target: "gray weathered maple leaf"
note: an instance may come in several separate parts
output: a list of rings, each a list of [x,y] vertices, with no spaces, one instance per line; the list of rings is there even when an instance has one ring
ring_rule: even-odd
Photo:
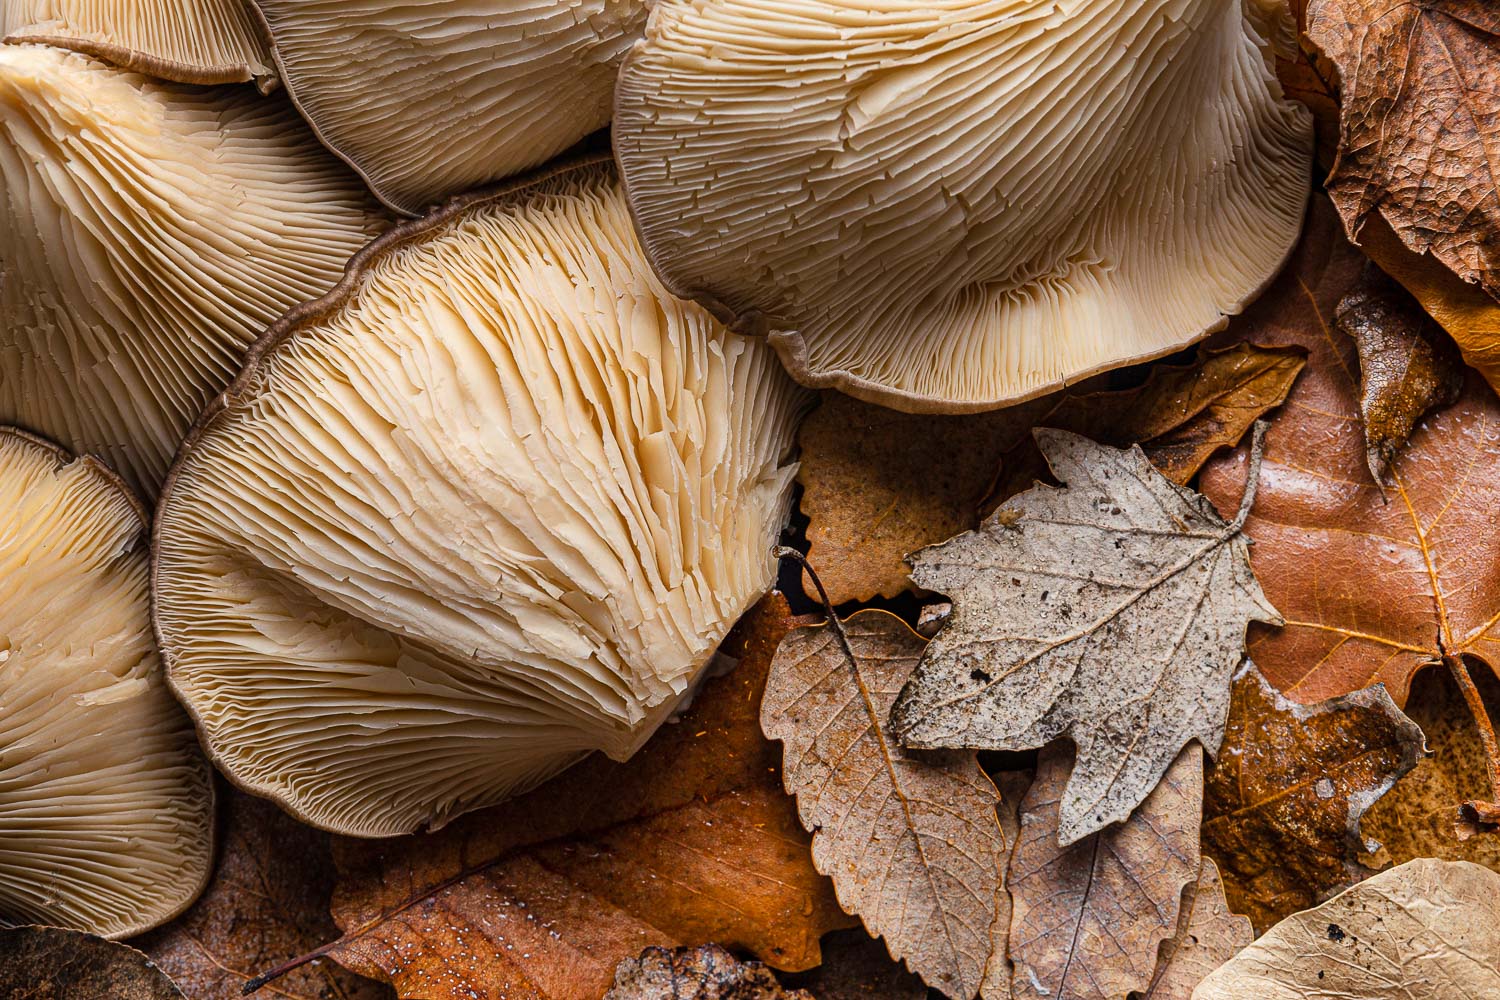
[[[1247,542],[1240,530],[1254,490],[1254,477],[1239,517],[1226,523],[1202,496],[1164,479],[1138,447],[1118,450],[1070,433],[1042,428],[1034,435],[1061,487],[1037,486],[1001,506],[977,529],[912,555],[912,579],[919,587],[949,595],[955,606],[947,624],[932,641],[893,709],[892,728],[906,745],[918,748],[1029,749],[1067,735],[1078,751],[1061,807],[1060,844],[1067,845],[1128,816],[1155,786],[1184,745],[1195,738],[1214,755],[1223,737],[1232,676],[1243,655],[1248,621],[1281,622],[1249,569]]]
[[[971,750],[921,754],[903,750],[886,731],[890,708],[927,643],[902,620],[884,611],[867,609],[842,622],[794,629],[783,639],[771,665],[761,709],[761,726],[768,738],[784,741],[783,775],[787,790],[796,796],[801,822],[813,833],[812,858],[819,871],[832,877],[840,905],[861,917],[871,933],[884,938],[892,954],[932,986],[953,997],[999,997],[1004,984],[1004,942],[1011,909],[1002,884],[1008,849],[996,809],[1000,795]]]
[[[1195,1000],[1485,1000],[1500,996],[1500,875],[1474,864],[1423,858],[1412,861],[1368,879],[1316,907],[1290,915],[1200,983],[1191,996]]]

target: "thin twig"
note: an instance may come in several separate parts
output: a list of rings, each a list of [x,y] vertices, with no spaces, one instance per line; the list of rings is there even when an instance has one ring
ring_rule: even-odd
[[[1264,443],[1268,422],[1263,419],[1257,419],[1252,428],[1252,438],[1248,466],[1248,477],[1240,506],[1231,527],[1236,532],[1242,530],[1256,499],[1259,477],[1264,456]]]
[[[1476,724],[1482,746],[1485,753],[1487,774],[1491,790],[1491,801],[1472,800],[1465,802],[1461,808],[1471,813],[1474,820],[1487,824],[1500,823],[1500,742],[1482,696],[1472,678],[1462,657],[1444,653],[1442,660],[1458,685]]]

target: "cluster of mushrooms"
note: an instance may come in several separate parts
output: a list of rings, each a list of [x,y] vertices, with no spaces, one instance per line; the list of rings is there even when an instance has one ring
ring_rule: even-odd
[[[791,506],[797,424],[822,386],[910,412],[963,412],[1004,406],[1099,371],[1171,352],[1220,327],[1274,276],[1298,235],[1311,177],[1311,121],[1281,94],[1270,65],[1286,14],[1271,0],[264,0],[0,0],[0,611],[0,923],[47,923],[123,937],[165,922],[191,904],[212,867],[213,770],[324,830],[373,838],[429,828],[532,787],[595,750],[626,759],[682,704],[732,623],[773,583],[775,545]]]

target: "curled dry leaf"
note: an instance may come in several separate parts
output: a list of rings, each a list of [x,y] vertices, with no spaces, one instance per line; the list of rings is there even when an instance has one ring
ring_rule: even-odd
[[[332,910],[345,936],[322,951],[350,969],[393,983],[404,998],[470,1000],[470,991],[548,1000],[596,1000],[610,986],[617,963],[652,945],[672,947],[708,941],[753,954],[778,969],[801,970],[818,964],[820,935],[854,922],[839,908],[829,881],[817,873],[793,803],[782,791],[777,748],[760,734],[757,712],[771,656],[792,623],[784,598],[772,594],[746,616],[722,650],[739,663],[733,671],[706,681],[692,707],[625,764],[592,756],[555,780],[504,805],[460,818],[437,833],[380,841],[338,841],[334,852],[342,871]]]
[[[51,927],[27,926],[0,929],[0,996],[21,1000],[186,1000],[181,990],[139,950],[91,934]]]
[[[1500,837],[1491,831],[1468,837],[1469,828],[1460,826],[1458,803],[1488,795],[1486,757],[1462,695],[1449,671],[1431,667],[1416,675],[1406,712],[1422,729],[1433,755],[1423,759],[1368,810],[1361,827],[1364,837],[1381,845],[1371,863],[1402,863],[1421,856],[1471,861],[1500,872]],[[1475,671],[1474,681],[1489,705],[1500,705],[1500,681],[1485,671]]]
[[[1202,354],[1191,365],[1154,367],[1143,385],[1109,392],[1107,376],[1005,410],[966,416],[905,414],[829,392],[800,429],[802,510],[809,518],[810,554],[834,604],[893,596],[910,586],[905,556],[976,526],[986,497],[1005,497],[1028,487],[1046,468],[1030,436],[1032,426],[1055,426],[1121,447],[1138,441],[1163,475],[1184,485],[1215,450],[1236,444],[1254,421],[1283,400],[1302,366],[1302,349],[1234,345]]]
[[[1251,917],[1258,931],[1367,874],[1354,861],[1361,845],[1360,820],[1366,809],[1417,763],[1424,747],[1422,731],[1396,707],[1383,687],[1368,688],[1310,706],[1296,705],[1277,692],[1250,663],[1236,678],[1223,747],[1206,783],[1203,848],[1223,869],[1230,908]]]
[[[1500,666],[1500,535],[1493,527],[1500,494],[1500,402],[1481,378],[1470,372],[1457,402],[1423,420],[1392,464],[1384,491],[1369,476],[1359,412],[1358,368],[1353,341],[1329,336],[1335,306],[1356,283],[1364,258],[1345,239],[1326,201],[1316,199],[1301,247],[1281,280],[1224,335],[1265,344],[1298,343],[1310,349],[1309,364],[1268,431],[1257,496],[1245,529],[1256,540],[1250,558],[1257,577],[1287,621],[1282,629],[1251,629],[1247,650],[1271,683],[1294,700],[1308,704],[1383,681],[1398,705],[1404,704],[1412,675],[1424,665],[1443,661],[1469,686],[1467,672],[1453,669],[1464,662]],[[1238,452],[1210,461],[1200,478],[1200,489],[1223,510],[1234,509],[1244,487],[1247,456]],[[1478,712],[1488,738],[1490,723]]]
[[[1193,1000],[1451,1000],[1500,996],[1500,875],[1471,863],[1419,859],[1372,877],[1319,906],[1288,917],[1206,979],[1193,993]]]
[[[766,966],[755,961],[741,962],[719,945],[709,944],[693,948],[669,950],[658,947],[647,948],[639,957],[622,960],[616,968],[614,982],[603,1000],[813,1000],[812,995],[800,989],[785,989]]]
[[[1058,846],[1059,811],[1069,770],[1067,749],[1056,743],[1041,754],[1035,780],[1021,805],[1021,829],[1010,864],[1008,881],[1014,902],[1009,949],[1014,968],[1012,984],[1014,997],[1056,1000],[1114,1000],[1150,984],[1161,944],[1177,931],[1184,887],[1199,877],[1199,834],[1203,781],[1202,752],[1195,746],[1184,749],[1139,809],[1122,824],[1099,832],[1066,847]]]
[[[271,802],[231,790],[222,810],[219,858],[207,889],[192,908],[172,923],[133,941],[194,1000],[213,1000],[238,996],[245,982],[290,956],[310,951],[338,932],[328,912],[335,876],[328,835],[296,822]],[[285,1000],[384,1000],[394,996],[389,986],[352,974],[329,961],[296,968],[276,982],[276,996]]]
[[[1368,466],[1375,481],[1382,481],[1391,460],[1404,446],[1421,418],[1433,409],[1453,402],[1461,391],[1464,374],[1446,336],[1407,291],[1372,265],[1366,266],[1358,284],[1340,301],[1335,315],[1338,328],[1356,341],[1360,374],[1360,406],[1363,422]]]
[[[1371,213],[1382,214],[1408,248],[1419,253],[1429,251],[1462,278],[1500,298],[1500,179],[1495,166],[1500,148],[1500,10],[1489,0],[1310,0],[1306,33],[1339,70],[1342,109],[1339,154],[1326,186],[1350,233],[1356,240]]]
[[[1203,858],[1199,878],[1184,889],[1176,934],[1162,943],[1160,957],[1150,985],[1136,1000],[1189,1000],[1196,985],[1254,939],[1251,921],[1229,910],[1219,872],[1212,859]]]
[[[1040,486],[1012,499],[975,531],[913,555],[913,581],[952,598],[955,611],[927,649],[892,712],[892,726],[907,746],[1016,750],[1038,747],[1066,734],[1078,747],[1077,761],[1062,800],[1059,835],[1064,846],[1125,817],[1145,798],[1186,744],[1195,739],[1215,753],[1222,738],[1231,678],[1243,654],[1245,627],[1250,620],[1279,621],[1250,571],[1245,537],[1236,522],[1224,522],[1204,498],[1161,477],[1138,447],[1120,451],[1064,431],[1038,429],[1035,438],[1064,488]]]
[[[793,630],[783,641],[771,666],[760,719],[766,735],[785,744],[783,770],[787,790],[795,795],[803,825],[813,832],[813,859],[819,870],[832,877],[841,905],[861,917],[872,934],[885,938],[891,954],[944,994],[966,1000],[981,991],[993,955],[1002,963],[1010,903],[1001,883],[1008,850],[996,812],[999,794],[971,750],[921,754],[900,748],[888,730],[889,711],[927,644],[900,619],[882,611],[862,611],[844,622]]]
[[[1269,39],[1277,76],[1285,95],[1304,104],[1312,114],[1316,140],[1315,149],[1318,167],[1325,172],[1332,166],[1338,147],[1340,117],[1337,69],[1304,38],[1308,0],[1251,0],[1246,12],[1260,17],[1259,31]]]

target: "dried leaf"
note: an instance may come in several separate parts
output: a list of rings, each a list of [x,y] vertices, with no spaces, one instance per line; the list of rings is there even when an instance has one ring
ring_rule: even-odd
[[[1500,835],[1489,833],[1459,839],[1455,827],[1459,817],[1457,803],[1488,795],[1486,758],[1462,695],[1448,670],[1430,667],[1416,675],[1406,712],[1423,731],[1433,755],[1423,759],[1368,810],[1361,828],[1367,841],[1380,842],[1380,861],[1400,863],[1419,857],[1473,861],[1500,872]],[[1475,681],[1489,705],[1500,705],[1500,680],[1476,671]]]
[[[184,1000],[184,995],[164,972],[154,966],[146,954],[134,948],[87,933],[51,927],[0,928],[0,996],[14,1000]]]
[[[1225,963],[1255,938],[1249,919],[1234,913],[1229,909],[1218,869],[1211,859],[1203,858],[1199,879],[1184,888],[1177,932],[1162,944],[1160,957],[1150,987],[1138,996],[1138,1000],[1189,1000],[1193,990],[1207,975]]]
[[[1283,629],[1251,628],[1248,652],[1271,682],[1295,701],[1310,703],[1383,681],[1397,704],[1403,704],[1413,672],[1447,654],[1500,664],[1500,531],[1494,529],[1500,501],[1500,403],[1482,379],[1470,374],[1458,401],[1423,421],[1392,464],[1384,498],[1368,470],[1360,421],[1355,346],[1346,338],[1329,336],[1334,307],[1353,286],[1363,266],[1362,256],[1344,238],[1325,200],[1317,198],[1301,246],[1275,286],[1223,335],[1268,344],[1298,343],[1310,349],[1309,364],[1269,429],[1257,497],[1245,530],[1253,539],[1251,563],[1271,602],[1289,619]],[[1200,489],[1223,510],[1235,510],[1245,483],[1246,456],[1240,451],[1209,461],[1200,478]]]
[[[592,757],[530,794],[457,820],[437,833],[376,842],[339,841],[335,851],[342,872],[333,912],[345,934],[327,953],[355,971],[393,982],[402,996],[470,1000],[470,993],[544,1000],[597,1000],[611,984],[616,963],[653,945],[672,947],[710,941],[754,954],[774,967],[795,971],[818,964],[820,935],[854,922],[838,908],[830,882],[816,872],[793,802],[781,789],[777,748],[759,734],[757,711],[770,659],[792,622],[782,598],[773,594],[749,614],[723,649],[740,663],[731,673],[707,681],[691,709],[625,764]]]
[[[1215,858],[1223,872],[1230,908],[1251,917],[1258,931],[1365,875],[1355,860],[1362,843],[1359,821],[1368,807],[1415,765],[1424,748],[1422,731],[1396,707],[1383,687],[1368,688],[1311,706],[1295,705],[1270,686],[1251,664],[1235,680],[1228,727],[1218,761],[1207,778],[1202,836],[1204,852]]]
[[[195,1000],[237,997],[243,985],[265,969],[317,947],[337,932],[328,910],[335,877],[328,835],[296,822],[270,802],[235,791],[225,796],[219,854],[209,886],[191,909],[170,924],[133,941]],[[277,982],[278,996],[291,1000],[382,1000],[393,996],[391,988],[325,962],[296,969]]]
[[[1419,859],[1370,878],[1316,908],[1291,915],[1209,977],[1193,992],[1193,1000],[1450,1000],[1500,996],[1500,875],[1470,863]]]
[[[1262,26],[1262,32],[1271,42],[1276,74],[1286,96],[1304,104],[1312,112],[1316,141],[1316,154],[1319,167],[1326,172],[1333,164],[1338,146],[1340,117],[1337,71],[1333,64],[1302,37],[1306,22],[1307,0],[1252,0],[1249,10],[1260,8],[1263,17],[1268,23]]]
[[[930,992],[920,978],[910,973],[892,959],[883,943],[868,936],[863,929],[832,932],[822,940],[822,963],[813,970],[784,978],[807,990],[818,1000],[926,1000]]]
[[[1069,766],[1067,749],[1055,744],[1041,753],[1036,778],[1021,806],[1021,830],[1011,862],[1008,881],[1015,904],[1010,936],[1014,997],[1054,1000],[1114,1000],[1150,984],[1161,944],[1176,932],[1184,887],[1196,880],[1200,867],[1198,836],[1203,784],[1202,752],[1195,746],[1183,750],[1154,791],[1128,820],[1061,849],[1058,845],[1059,810]]]
[[[684,948],[673,951],[655,947],[647,948],[639,957],[622,960],[616,968],[614,982],[603,1000],[813,1000],[812,995],[802,990],[785,990],[767,967],[757,962],[741,962],[719,945],[708,944],[694,948]]]
[[[1307,35],[1339,69],[1342,113],[1339,154],[1327,186],[1349,233],[1357,239],[1369,215],[1381,213],[1408,248],[1418,253],[1430,251],[1457,275],[1500,298],[1500,178],[1495,167],[1500,158],[1500,9],[1490,0],[1313,0],[1308,6]]]
[[[1173,481],[1185,484],[1214,450],[1235,444],[1256,419],[1281,402],[1301,367],[1303,351],[1235,345],[1181,367],[1155,366],[1145,384],[1125,390],[1100,391],[1109,381],[1104,377],[1005,410],[968,416],[914,415],[889,410],[834,393],[824,393],[822,404],[804,423],[800,433],[802,510],[809,518],[810,555],[834,604],[894,596],[908,587],[906,555],[976,526],[986,496],[1004,497],[1025,488],[1045,468],[1029,433],[1034,425],[1061,427],[1119,446],[1140,442],[1155,464]],[[998,491],[994,487],[997,471],[1004,471],[1006,485]]]
[[[760,715],[765,735],[785,743],[783,768],[787,791],[795,793],[803,825],[813,832],[813,858],[818,870],[832,877],[842,907],[862,917],[869,932],[885,939],[892,955],[946,995],[967,1000],[979,992],[991,954],[1003,955],[1010,904],[1001,882],[1008,852],[996,811],[1000,795],[971,750],[921,754],[899,748],[887,730],[890,708],[927,644],[900,619],[883,611],[863,611],[841,624],[848,651],[836,626],[822,625],[793,630],[783,641],[772,664]]]
[[[1038,747],[1067,734],[1078,748],[1077,763],[1064,794],[1059,833],[1065,846],[1131,814],[1191,739],[1216,752],[1222,737],[1231,677],[1243,654],[1246,623],[1278,619],[1249,570],[1246,541],[1236,524],[1225,523],[1204,498],[1161,477],[1137,447],[1124,452],[1066,432],[1040,428],[1035,438],[1064,488],[1038,487],[1006,502],[1023,517],[1009,527],[993,516],[978,530],[912,556],[914,582],[951,597],[955,610],[929,647],[893,710],[892,724],[907,746],[1012,749]]]
[[[1360,372],[1360,407],[1362,412],[1368,466],[1375,481],[1382,481],[1390,461],[1403,448],[1420,419],[1435,408],[1452,403],[1461,391],[1464,374],[1443,332],[1404,289],[1372,265],[1367,265],[1358,285],[1340,301],[1336,313],[1337,327],[1356,342]]]
[[[1429,254],[1417,254],[1407,248],[1381,216],[1370,216],[1359,235],[1359,245],[1380,268],[1403,285],[1450,336],[1459,348],[1465,361],[1483,375],[1492,388],[1500,389],[1500,304],[1478,287],[1465,283]]]

